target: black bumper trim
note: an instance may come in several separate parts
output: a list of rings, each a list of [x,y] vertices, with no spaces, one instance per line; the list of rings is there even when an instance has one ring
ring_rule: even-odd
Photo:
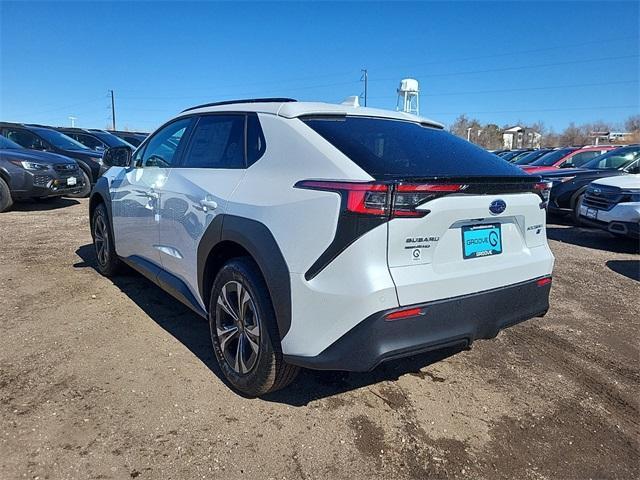
[[[322,370],[370,371],[382,362],[457,345],[468,346],[478,339],[495,338],[500,330],[537,316],[543,316],[549,307],[550,282],[541,286],[537,283],[540,277],[525,282],[467,295],[404,307],[402,309],[419,307],[423,309],[424,315],[391,321],[385,320],[385,316],[400,309],[386,310],[372,315],[360,323],[317,356],[311,357],[285,355],[285,360],[289,363],[307,368]]]
[[[592,219],[580,214],[580,220],[583,225],[601,229],[612,233],[624,235],[636,239],[640,239],[640,223],[617,221],[606,222]],[[623,226],[625,230],[615,228],[619,225]]]

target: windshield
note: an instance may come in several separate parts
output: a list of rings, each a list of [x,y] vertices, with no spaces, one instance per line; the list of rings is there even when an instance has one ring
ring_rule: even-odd
[[[39,136],[43,138],[54,146],[64,150],[88,150],[85,146],[69,137],[57,131],[44,128],[37,128],[33,129]]]
[[[636,160],[640,158],[640,146],[634,146],[632,147],[625,147],[610,151],[593,159],[587,163],[583,164],[581,168],[590,169],[596,169],[617,170],[622,169],[628,166]]]
[[[536,160],[547,153],[548,153],[552,150],[542,149],[544,150],[539,150],[531,152],[517,159],[514,163],[518,165],[526,165]]]
[[[533,166],[551,166],[555,164],[564,157],[575,150],[577,148],[561,148],[563,149],[554,150],[544,155],[529,165]]]
[[[110,147],[125,146],[132,147],[132,145],[120,138],[114,135],[107,132],[95,130],[91,130],[91,134],[99,139]]]
[[[377,118],[344,116],[302,117],[303,122],[319,134],[369,174],[376,179],[395,178],[429,178],[441,176],[454,177],[485,176],[527,176],[523,171],[481,148],[446,131],[407,121]]]
[[[20,145],[14,142],[3,136],[0,136],[0,149],[22,149],[24,148]]]

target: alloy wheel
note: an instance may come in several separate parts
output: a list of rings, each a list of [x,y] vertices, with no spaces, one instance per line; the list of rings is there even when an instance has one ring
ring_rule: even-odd
[[[94,224],[94,241],[98,262],[103,266],[107,265],[108,260],[109,238],[105,221],[102,215],[97,215]]]
[[[246,374],[251,371],[257,362],[260,349],[260,324],[256,307],[249,291],[239,281],[229,281],[221,288],[216,304],[216,331],[220,348],[227,364],[236,372],[240,374]]]

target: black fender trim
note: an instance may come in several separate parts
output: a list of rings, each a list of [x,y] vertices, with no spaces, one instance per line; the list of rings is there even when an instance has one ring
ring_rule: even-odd
[[[205,232],[198,247],[197,261],[199,294],[203,300],[208,298],[209,292],[205,292],[207,263],[210,254],[215,247],[222,242],[232,242],[244,248],[253,258],[257,264],[266,282],[275,312],[279,334],[282,340],[291,327],[291,287],[289,269],[276,241],[269,229],[261,222],[254,220],[227,214],[222,214],[215,217]]]
[[[91,191],[89,205],[89,214],[90,230],[94,211],[101,198],[106,207],[110,230],[113,238],[115,239],[114,235],[112,215],[112,206],[108,180],[104,177],[100,177]]]
[[[208,314],[199,306],[197,301],[185,283],[180,279],[153,263],[141,257],[134,255],[121,260],[132,268],[140,273],[152,282],[194,311],[196,313],[206,319]]]

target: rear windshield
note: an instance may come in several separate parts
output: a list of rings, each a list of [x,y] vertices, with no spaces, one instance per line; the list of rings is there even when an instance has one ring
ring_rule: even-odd
[[[525,165],[529,164],[535,160],[536,160],[550,151],[551,150],[537,150],[539,151],[534,151],[528,153],[522,157],[518,158],[514,163],[517,165]]]
[[[555,164],[564,157],[576,149],[574,148],[564,148],[549,152],[537,160],[531,163],[530,165],[535,166],[551,166]]]
[[[301,120],[314,130],[369,174],[376,179],[391,178],[415,178],[485,176],[527,176],[523,171],[495,155],[445,131],[411,122],[397,120],[362,117],[343,117],[306,117]]]

